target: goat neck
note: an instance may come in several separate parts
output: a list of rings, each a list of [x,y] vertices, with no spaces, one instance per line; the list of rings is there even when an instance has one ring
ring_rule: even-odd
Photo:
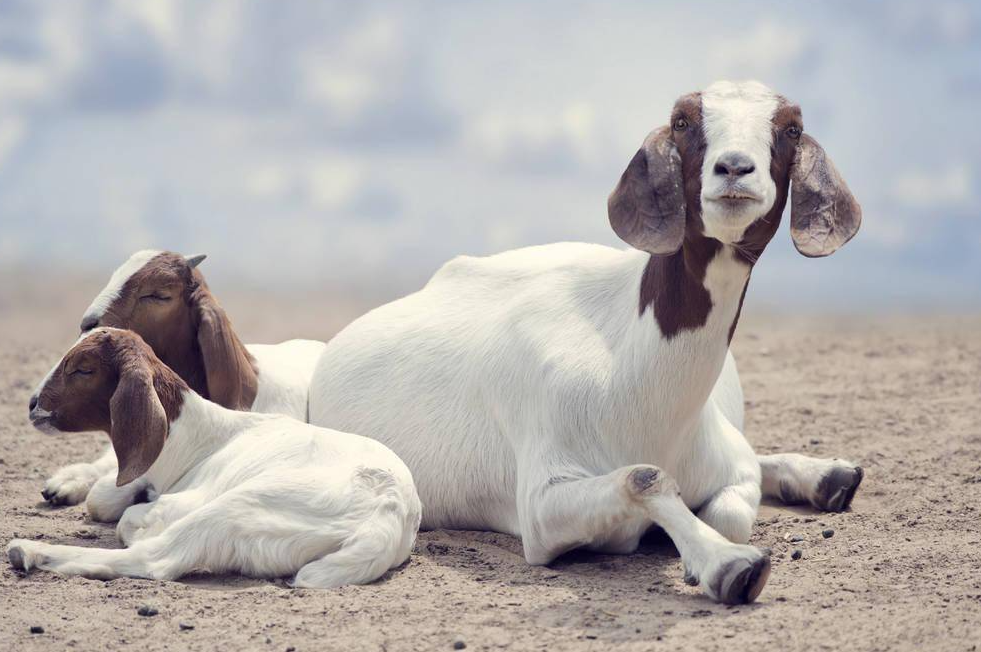
[[[159,456],[146,474],[146,478],[158,492],[166,491],[176,483],[189,471],[220,449],[240,432],[245,424],[264,418],[264,415],[233,411],[225,408],[204,398],[184,385],[179,394],[178,408],[172,418],[170,409],[167,414],[170,419],[168,435]]]

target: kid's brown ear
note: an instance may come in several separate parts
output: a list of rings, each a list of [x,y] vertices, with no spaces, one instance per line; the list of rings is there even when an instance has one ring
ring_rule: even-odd
[[[657,255],[671,254],[680,249],[684,238],[686,209],[684,194],[681,157],[670,138],[670,128],[665,126],[649,134],[640,150],[634,156],[608,200],[608,213],[612,228],[620,238],[635,248]]]
[[[820,145],[810,136],[803,134],[800,139],[792,166],[791,177],[791,233],[795,246],[800,253],[809,257],[820,257],[829,255],[850,240],[859,230],[862,216],[861,208],[832,162]]]
[[[193,293],[192,302],[197,312],[197,339],[202,354],[208,392],[210,400],[230,409],[249,410],[254,402],[258,385],[258,377],[249,354],[237,337],[225,312],[203,283]]]
[[[127,484],[144,474],[153,464],[162,450],[169,428],[167,416],[153,386],[152,376],[149,369],[134,366],[121,370],[118,385],[110,400],[110,413],[111,421],[110,436],[118,461],[117,487]]]

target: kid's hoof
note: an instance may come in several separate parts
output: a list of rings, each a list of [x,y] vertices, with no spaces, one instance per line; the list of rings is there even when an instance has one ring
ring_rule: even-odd
[[[22,572],[26,571],[25,558],[23,550],[18,546],[10,546],[7,551],[9,562],[14,569]]]
[[[863,479],[864,473],[861,467],[850,467],[842,466],[833,469],[824,476],[819,483],[815,497],[814,506],[822,510],[830,512],[840,512],[845,510],[850,506],[855,494]]]

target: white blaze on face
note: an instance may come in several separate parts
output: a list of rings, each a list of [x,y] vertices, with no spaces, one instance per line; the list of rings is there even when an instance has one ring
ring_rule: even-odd
[[[82,319],[83,323],[88,319],[100,320],[114,300],[118,298],[124,285],[131,276],[145,266],[153,258],[162,251],[149,249],[136,252],[113,273],[104,289],[99,293],[85,312]]]
[[[776,94],[760,82],[723,82],[714,83],[702,93],[702,125],[706,146],[702,172],[701,204],[706,234],[726,242],[738,241],[746,227],[771,209],[776,197],[776,187],[770,174],[772,135],[772,118],[779,104]],[[738,178],[738,192],[756,197],[757,201],[742,202],[736,208],[714,200],[733,190],[731,179],[715,171],[721,156],[738,154],[749,158],[755,170]]]

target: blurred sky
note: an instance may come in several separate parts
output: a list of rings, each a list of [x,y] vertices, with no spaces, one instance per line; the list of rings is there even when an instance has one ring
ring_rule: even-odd
[[[824,145],[864,206],[865,220],[857,239],[831,258],[811,261],[794,253],[785,226],[755,270],[750,302],[826,308],[981,307],[981,10],[978,2],[928,2],[482,2],[92,1],[0,1],[0,265],[36,269],[66,265],[109,272],[133,250],[149,246],[210,255],[207,273],[261,287],[327,285],[392,295],[419,287],[442,262],[459,253],[484,254],[533,243],[580,240],[620,245],[607,226],[605,198],[648,131],[666,122],[675,97],[721,78],[758,78],[802,105],[806,129]]]

